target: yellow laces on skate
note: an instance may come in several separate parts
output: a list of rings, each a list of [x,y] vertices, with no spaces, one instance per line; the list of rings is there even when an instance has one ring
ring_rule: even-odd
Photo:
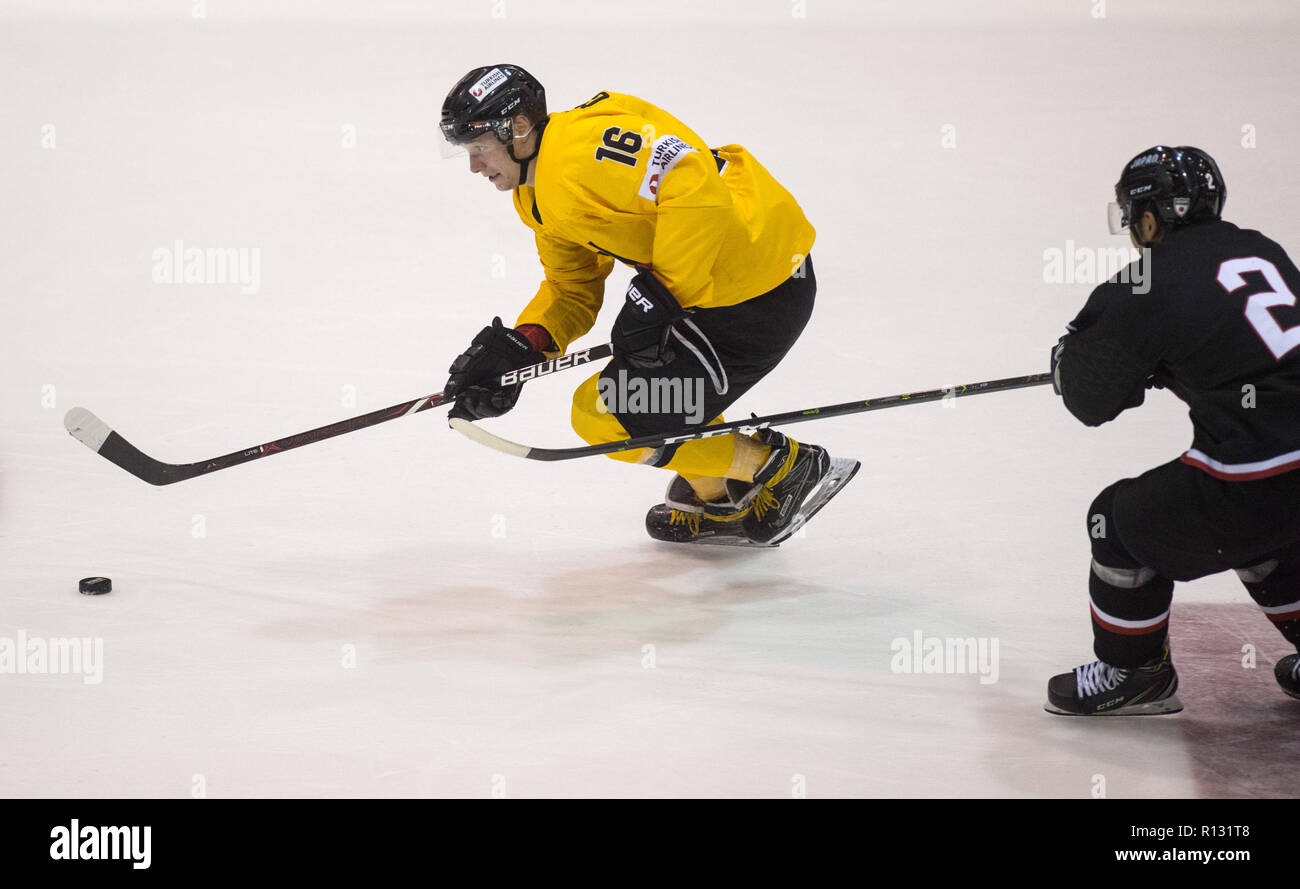
[[[687,525],[692,534],[698,534],[700,529],[701,513],[687,512],[674,509],[670,513],[670,525],[683,524]]]
[[[768,511],[774,509],[779,509],[781,500],[772,494],[770,489],[764,486],[759,489],[751,504],[755,517],[761,520]]]
[[[783,464],[777,472],[760,487],[751,504],[755,517],[761,520],[768,511],[780,508],[780,499],[773,494],[771,489],[781,482],[789,473],[797,458],[799,449],[799,443],[793,439],[787,439],[790,446],[790,450]]]
[[[670,510],[669,525],[685,524],[693,534],[698,534],[703,520],[715,523],[728,523],[743,519],[751,511],[749,506],[731,512],[721,513],[707,511],[708,503],[704,512],[698,512],[674,509]]]

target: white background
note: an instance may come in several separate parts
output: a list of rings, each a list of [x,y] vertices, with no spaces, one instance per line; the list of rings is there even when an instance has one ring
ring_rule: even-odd
[[[1270,664],[1289,649],[1229,574],[1178,587],[1172,629],[1186,712],[1163,720],[1063,720],[1041,711],[1048,676],[1089,660],[1087,507],[1104,485],[1178,456],[1191,440],[1184,408],[1166,392],[1101,430],[1083,428],[1042,388],[817,422],[790,430],[864,463],[858,478],[797,538],[773,552],[662,546],[646,539],[641,522],[668,475],[599,458],[549,466],[507,458],[459,438],[436,410],[170,487],[152,488],[91,453],[62,430],[65,410],[84,405],[152,456],[180,463],[214,456],[440,390],[450,361],[495,313],[512,322],[541,275],[530,238],[505,196],[438,152],[437,113],[446,90],[472,66],[515,61],[544,81],[552,110],[568,109],[602,89],[634,93],[671,111],[712,143],[742,143],[795,194],[817,229],[818,311],[791,356],[730,413],[764,413],[1037,372],[1091,287],[1044,282],[1045,250],[1122,246],[1106,232],[1104,210],[1123,162],[1155,142],[1198,145],[1217,157],[1228,183],[1227,218],[1295,247],[1299,12],[1291,2],[848,3],[734,2],[8,3],[0,7],[0,300],[0,636],[103,638],[103,683],[68,675],[0,675],[0,795],[60,796],[587,796],[1068,796],[1297,795],[1297,705],[1276,689]],[[154,284],[151,251],[180,239],[190,246],[260,248],[262,286]],[[999,678],[894,673],[890,646],[915,634],[997,639]],[[491,428],[537,445],[575,445],[567,408],[581,371],[529,385],[518,409]],[[616,269],[590,345],[604,341],[628,272]],[[78,577],[111,576],[111,596],[78,596]],[[1242,645],[1258,648],[1258,668],[1242,669]]]

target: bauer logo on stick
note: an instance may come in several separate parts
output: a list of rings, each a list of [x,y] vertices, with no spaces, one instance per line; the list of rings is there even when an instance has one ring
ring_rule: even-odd
[[[501,376],[499,384],[503,386],[513,385],[519,383],[560,370],[590,361],[592,350],[588,349],[554,359],[535,366],[509,371]]]

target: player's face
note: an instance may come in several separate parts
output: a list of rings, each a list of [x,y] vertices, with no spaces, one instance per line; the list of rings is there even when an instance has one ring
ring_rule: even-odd
[[[509,191],[517,187],[520,171],[519,164],[511,158],[504,145],[493,134],[485,134],[466,145],[471,172],[485,176],[499,191]]]

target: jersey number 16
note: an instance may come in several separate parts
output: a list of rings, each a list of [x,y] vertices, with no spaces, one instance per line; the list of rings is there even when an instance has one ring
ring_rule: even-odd
[[[636,154],[641,150],[643,143],[641,135],[631,130],[622,130],[617,127],[611,127],[604,131],[602,140],[603,146],[595,150],[595,157],[596,161],[611,160],[630,166],[635,167],[638,161]]]

